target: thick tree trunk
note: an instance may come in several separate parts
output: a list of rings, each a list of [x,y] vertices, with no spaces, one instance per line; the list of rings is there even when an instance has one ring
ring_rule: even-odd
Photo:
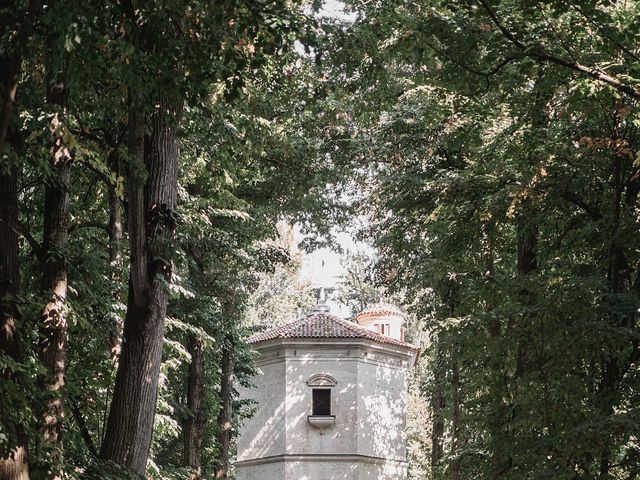
[[[218,432],[216,438],[217,443],[219,447],[219,457],[215,469],[215,478],[227,480],[229,474],[233,411],[233,387],[235,367],[235,341],[231,334],[226,336],[222,354],[222,361],[221,384],[220,396],[222,403],[220,411],[217,418]]]
[[[139,163],[130,166],[129,185],[130,272],[128,305],[124,323],[123,342],[105,436],[100,455],[104,459],[123,465],[135,473],[142,474],[145,469],[152,436],[163,341],[164,321],[168,297],[167,284],[171,281],[173,244],[175,236],[174,214],[177,195],[177,173],[179,152],[176,128],[180,109],[159,98],[157,110],[152,118],[152,133],[148,142],[144,142],[144,123],[133,107],[129,111],[129,148],[132,161]],[[140,172],[142,157],[148,173],[144,185],[136,172]]]
[[[57,114],[52,121],[51,128],[54,139],[51,161],[52,174],[45,188],[42,269],[41,289],[48,298],[43,308],[40,326],[40,357],[47,371],[39,381],[46,395],[41,420],[41,427],[52,478],[61,478],[63,465],[62,429],[64,417],[64,397],[67,327],[65,312],[65,305],[67,293],[67,264],[65,252],[68,237],[69,183],[71,154],[64,143],[60,124]]]
[[[188,349],[191,356],[191,363],[189,369],[187,393],[187,407],[190,413],[190,417],[185,421],[184,430],[184,454],[183,465],[191,469],[190,480],[201,480],[201,452],[203,421],[203,408],[205,373],[203,343],[202,339],[194,335],[190,335]]]
[[[15,168],[4,172],[0,167],[0,235],[0,354],[7,355],[16,361],[20,361],[20,354],[18,333],[20,320],[16,296],[20,293],[19,270],[19,249],[17,223],[18,200],[17,193],[17,172]],[[10,438],[14,439],[9,455],[0,459],[0,480],[29,480],[29,474],[27,448],[27,439],[25,433],[20,426],[15,426],[17,430],[9,432]],[[19,383],[19,378],[11,371],[1,371],[3,381]]]

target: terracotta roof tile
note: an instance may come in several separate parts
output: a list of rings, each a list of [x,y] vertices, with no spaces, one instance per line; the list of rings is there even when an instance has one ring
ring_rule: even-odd
[[[398,308],[393,305],[385,303],[378,303],[376,304],[369,304],[366,309],[362,311],[357,314],[356,318],[361,316],[368,315],[382,315],[387,314],[404,317],[404,313]]]
[[[293,338],[351,338],[371,340],[380,343],[399,346],[418,351],[418,347],[372,331],[357,324],[327,313],[314,313],[291,323],[275,327],[261,333],[252,336],[248,339],[248,343],[253,344],[269,340]]]

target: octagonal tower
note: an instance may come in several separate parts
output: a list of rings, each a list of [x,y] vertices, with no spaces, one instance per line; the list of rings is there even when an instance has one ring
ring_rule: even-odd
[[[255,389],[242,389],[241,398],[255,400],[256,413],[246,421],[239,432],[236,468],[238,480],[404,480],[406,475],[405,396],[409,371],[419,353],[417,348],[400,340],[330,314],[326,305],[319,305],[312,313],[296,322],[274,328],[250,338],[249,342],[259,354],[257,363],[261,373],[254,378]]]

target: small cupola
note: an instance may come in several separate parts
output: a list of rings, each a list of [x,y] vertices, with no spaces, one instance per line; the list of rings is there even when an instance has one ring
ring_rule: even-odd
[[[384,303],[379,303],[375,304],[371,304],[364,310],[356,315],[356,321],[359,325],[375,332],[392,338],[404,342],[404,331],[405,333],[404,320],[405,315],[400,309],[390,304]]]

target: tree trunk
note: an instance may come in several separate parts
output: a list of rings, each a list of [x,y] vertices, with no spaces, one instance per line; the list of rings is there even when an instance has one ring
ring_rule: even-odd
[[[461,460],[459,457],[459,452],[461,441],[461,436],[460,401],[460,369],[459,362],[454,359],[452,363],[451,398],[452,409],[451,416],[451,454],[452,458],[451,471],[449,477],[452,480],[459,480],[461,477]]]
[[[217,419],[218,433],[216,437],[217,443],[219,447],[219,457],[215,469],[215,478],[227,480],[228,478],[230,462],[230,451],[232,430],[233,402],[233,387],[235,367],[235,341],[231,333],[225,338],[222,356],[222,368],[220,396],[222,403]]]
[[[51,123],[51,130],[54,137],[51,160],[51,177],[45,187],[42,270],[41,289],[48,298],[43,308],[40,326],[40,357],[47,371],[39,381],[46,395],[41,418],[41,429],[52,478],[61,478],[63,465],[63,454],[62,431],[64,416],[64,396],[67,328],[65,310],[67,291],[67,263],[65,251],[68,237],[69,184],[71,155],[63,140],[62,125],[56,113]]]
[[[129,117],[129,150],[132,162],[129,173],[129,205],[130,269],[128,305],[124,323],[123,342],[105,436],[99,456],[128,468],[134,473],[142,474],[145,469],[152,436],[163,341],[164,321],[168,298],[167,284],[171,282],[173,245],[175,237],[175,212],[177,193],[177,175],[179,152],[176,128],[181,108],[169,105],[165,98],[158,98],[158,107],[152,118],[152,132],[148,142],[144,142],[144,122],[132,105]],[[144,185],[137,173],[142,169],[142,157],[148,173]]]
[[[202,339],[194,335],[190,335],[189,340],[188,349],[191,356],[191,363],[189,367],[187,394],[187,407],[190,413],[190,417],[185,421],[184,430],[184,454],[183,465],[190,468],[192,472],[190,476],[190,480],[201,480],[201,451],[203,420],[203,413],[202,408],[204,393],[205,372],[203,343]]]
[[[520,278],[519,282],[525,282],[525,286],[519,290],[520,302],[525,305],[530,305],[534,303],[533,294],[526,284],[527,280],[525,278],[535,272],[538,267],[537,253],[538,231],[538,227],[534,217],[534,213],[532,202],[528,200],[523,200],[521,210],[516,219],[516,229],[517,273]],[[516,367],[515,378],[521,377],[524,371],[527,353],[528,339],[524,340],[520,339],[518,343],[516,355]]]
[[[537,256],[537,251],[538,231],[537,226],[531,216],[532,208],[528,201],[522,201],[527,205],[523,205],[523,212],[519,214],[516,222],[517,238],[517,273],[524,276],[531,274],[536,270],[538,265]]]
[[[481,218],[480,233],[480,254],[481,264],[483,268],[483,276],[487,282],[493,281],[495,273],[495,263],[493,249],[493,244],[488,225],[486,221]],[[488,332],[492,337],[496,337],[500,334],[501,328],[500,318],[495,317],[488,320]],[[494,306],[488,302],[485,305],[485,311],[488,312],[492,310]]]
[[[20,61],[17,55],[0,58],[0,100],[2,104],[0,112],[0,154],[3,150],[5,141],[13,110],[15,99],[19,74]]]
[[[612,298],[610,307],[611,315],[611,328],[633,328],[633,314],[624,315],[622,320],[617,312],[618,309],[616,296],[628,290],[627,277],[628,265],[620,237],[623,191],[623,165],[626,157],[620,148],[621,140],[621,118],[617,111],[615,115],[614,133],[611,139],[614,150],[611,164],[613,184],[613,196],[611,206],[611,240],[608,255],[608,268],[607,277]],[[603,371],[598,392],[601,398],[600,412],[603,417],[610,417],[614,412],[617,401],[616,397],[622,364],[617,356],[610,353],[603,359]],[[610,479],[611,459],[611,438],[602,436],[601,443],[599,477],[603,479]]]
[[[109,246],[110,262],[117,265],[122,259],[122,244],[123,234],[122,211],[122,204],[116,190],[116,186],[108,182],[107,186],[108,190],[109,218],[108,228],[109,234]],[[120,159],[116,149],[109,156],[108,160],[110,169],[118,178],[121,172],[120,165]]]
[[[495,399],[501,407],[492,421],[495,430],[491,432],[499,446],[494,453],[493,469],[495,478],[511,476],[514,468],[514,459],[511,448],[516,442],[519,434],[516,425],[516,419],[521,413],[518,409],[518,380],[525,372],[529,339],[526,335],[520,335],[502,351],[497,359],[496,371],[500,372],[501,384],[498,386]],[[515,223],[515,246],[516,259],[514,283],[518,288],[514,295],[514,300],[523,305],[530,305],[533,301],[533,294],[526,278],[538,269],[538,228],[532,186],[534,180],[530,180],[526,194],[518,202]],[[540,90],[540,80],[537,79],[534,87],[533,98],[533,107],[531,111],[532,132],[543,132],[548,122],[548,116],[545,111],[550,92]],[[507,321],[505,332],[507,338],[514,334],[516,319],[512,318]],[[542,161],[533,150],[529,157],[529,164],[537,167]],[[511,374],[507,364],[515,355],[515,373]],[[532,319],[527,317],[527,322],[531,323]],[[515,346],[515,353],[511,350]],[[527,327],[522,325],[523,330]]]
[[[445,421],[442,412],[445,406],[444,396],[440,386],[436,385],[434,392],[432,393],[431,404],[433,414],[431,438],[431,476],[432,480],[436,480],[440,478],[439,472],[440,466],[444,451],[444,441]]]
[[[95,457],[97,456],[97,453],[94,442],[81,410],[76,400],[72,396],[69,400],[72,414],[75,420],[80,433],[85,445],[90,453]]]
[[[443,355],[439,344],[440,338],[435,338],[431,339],[434,343],[435,356],[433,368],[434,374],[433,390],[431,396],[432,425],[431,434],[431,480],[439,480],[441,477],[441,464],[444,453],[445,427],[445,418],[444,411],[446,404],[444,391],[445,385],[445,376]]]
[[[19,249],[17,223],[18,200],[17,191],[17,172],[15,168],[5,171],[0,168],[0,235],[0,354],[9,356],[15,361],[20,361],[19,336],[18,338],[20,320],[16,296],[20,293],[19,258]],[[8,456],[0,458],[0,480],[29,480],[29,474],[27,448],[27,440],[24,430],[17,424],[15,430],[9,432],[9,437],[15,439]],[[1,371],[3,381],[18,383],[20,379],[11,371]]]

